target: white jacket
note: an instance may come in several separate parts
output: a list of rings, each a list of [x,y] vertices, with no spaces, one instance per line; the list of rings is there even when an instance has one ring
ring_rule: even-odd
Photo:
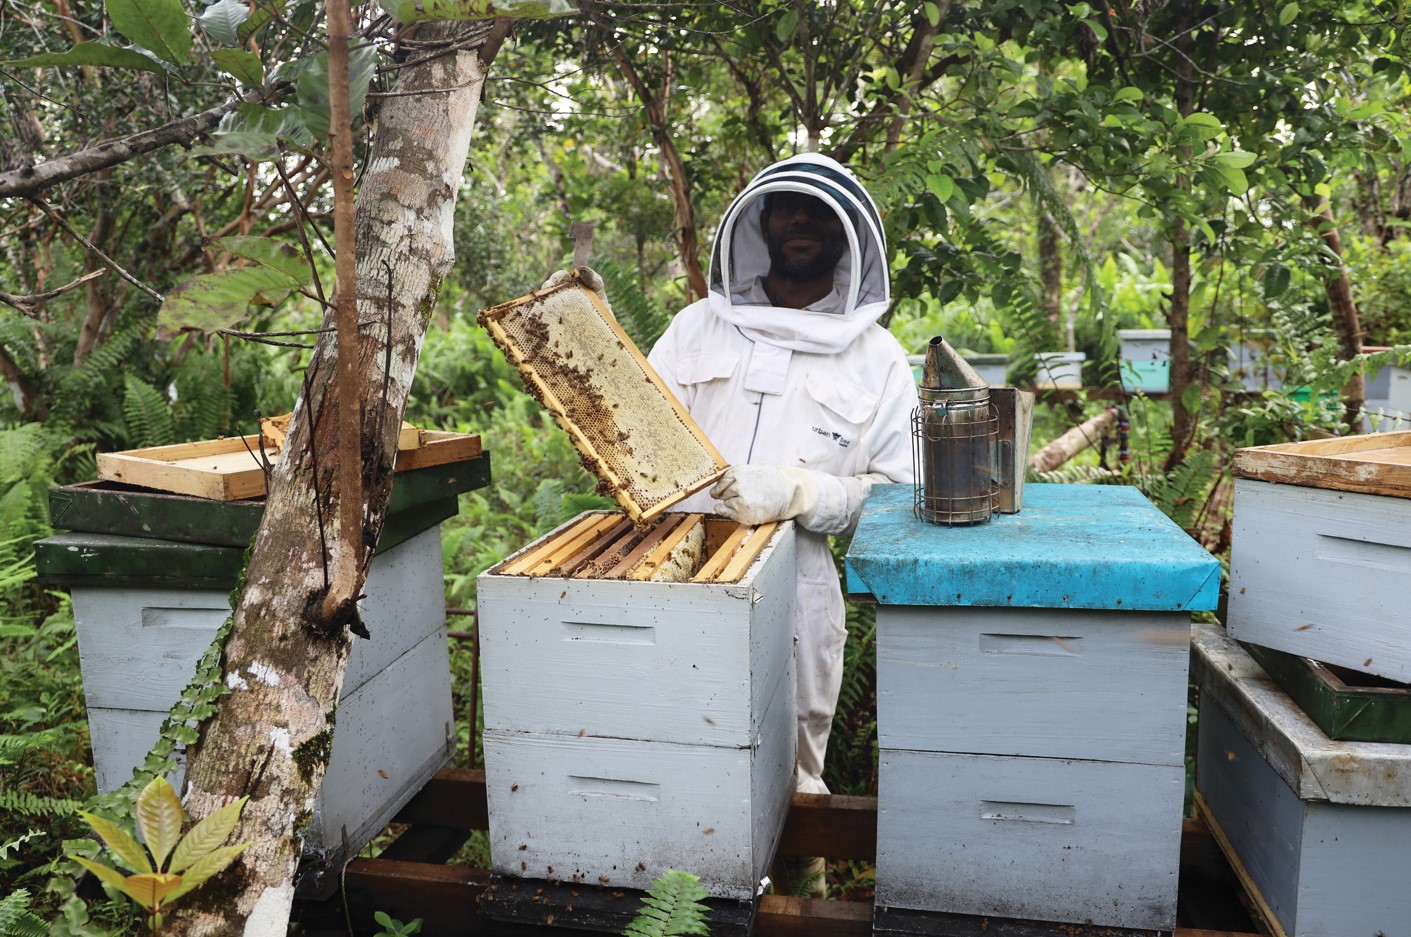
[[[869,196],[838,163],[812,154],[777,163],[757,176],[728,209],[712,253],[712,292],[677,315],[648,357],[652,365],[729,463],[789,466],[822,472],[818,505],[798,522],[796,607],[800,790],[823,793],[822,761],[839,689],[845,628],[842,595],[826,536],[852,531],[872,483],[912,481],[910,415],[917,402],[914,380],[901,345],[876,322],[890,298],[880,220]],[[843,219],[850,243],[836,275],[834,296],[807,310],[771,307],[756,284],[770,264],[759,229],[760,195],[777,190],[806,191],[828,201]],[[713,501],[702,492],[677,509],[712,511]]]

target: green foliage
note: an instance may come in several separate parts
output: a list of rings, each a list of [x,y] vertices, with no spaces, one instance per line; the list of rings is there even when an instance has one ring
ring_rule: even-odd
[[[45,937],[49,932],[48,924],[28,910],[30,902],[29,892],[25,889],[19,889],[0,899],[0,937]]]
[[[126,387],[123,403],[123,411],[127,428],[127,440],[135,447],[144,447],[166,445],[174,441],[174,431],[172,415],[168,403],[161,393],[130,373],[125,375]]]
[[[710,909],[701,903],[708,895],[696,876],[689,873],[669,869],[654,882],[642,898],[643,906],[623,931],[624,937],[685,937],[689,935],[710,935],[706,921]]]
[[[376,911],[373,918],[380,928],[373,937],[408,937],[421,932],[423,918],[417,918],[405,924],[381,911]]]
[[[577,5],[571,0],[378,0],[383,10],[404,24],[428,21],[469,20],[491,19],[502,16],[524,19],[554,17],[577,12]]]
[[[209,814],[181,836],[186,815],[173,788],[164,777],[155,777],[143,788],[134,805],[137,827],[144,842],[140,843],[118,826],[105,818],[85,812],[80,813],[119,863],[133,873],[129,875],[78,854],[72,858],[108,886],[125,895],[148,914],[148,927],[156,932],[162,925],[162,911],[176,900],[208,881],[233,861],[249,844],[223,845],[237,823],[248,797],[243,797]]]

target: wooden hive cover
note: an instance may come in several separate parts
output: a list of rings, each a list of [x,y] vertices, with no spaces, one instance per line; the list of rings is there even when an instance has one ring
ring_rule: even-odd
[[[1234,474],[1239,477],[1269,482],[1337,490],[1411,498],[1411,432],[1391,432],[1280,444],[1240,449],[1235,453]]]
[[[481,312],[479,319],[524,378],[526,385],[568,433],[588,469],[594,473],[635,524],[641,524],[716,480],[727,466],[723,458],[661,380],[594,291],[583,286],[575,276],[571,281]]]

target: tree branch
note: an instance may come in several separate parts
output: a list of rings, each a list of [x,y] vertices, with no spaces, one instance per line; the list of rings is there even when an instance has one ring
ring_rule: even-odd
[[[39,307],[49,300],[78,287],[96,278],[104,275],[107,271],[102,268],[84,275],[61,287],[35,294],[21,295],[0,291],[0,301],[14,308],[28,317],[40,320]]]
[[[121,277],[160,303],[165,301],[165,296],[143,283],[104,252],[98,246],[75,230],[62,215],[36,194],[28,199],[63,228],[67,233],[99,258]]]
[[[142,154],[173,144],[188,144],[217,125],[223,116],[243,103],[267,103],[280,97],[292,89],[292,84],[282,83],[276,86],[257,90],[239,98],[233,98],[214,108],[164,125],[160,127],[102,143],[69,155],[52,159],[31,167],[24,167],[0,174],[0,198],[28,198],[39,195],[56,184],[106,168],[118,165]]]

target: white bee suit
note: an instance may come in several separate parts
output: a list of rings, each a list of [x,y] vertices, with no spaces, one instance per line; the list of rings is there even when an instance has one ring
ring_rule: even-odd
[[[884,237],[875,204],[848,171],[829,158],[807,154],[777,163],[760,173],[732,203],[720,227],[712,253],[710,294],[677,314],[648,359],[729,463],[806,470],[787,474],[805,479],[798,533],[795,619],[799,734],[797,790],[827,793],[820,774],[840,687],[845,630],[842,594],[826,535],[851,532],[872,483],[912,481],[910,415],[917,402],[915,386],[902,346],[875,321],[888,308],[890,293]],[[771,264],[760,225],[761,196],[772,191],[804,192],[824,200],[843,220],[849,247],[836,268],[833,293],[804,310],[771,306],[761,283]],[[711,511],[717,505],[704,492],[683,503],[682,509]]]

